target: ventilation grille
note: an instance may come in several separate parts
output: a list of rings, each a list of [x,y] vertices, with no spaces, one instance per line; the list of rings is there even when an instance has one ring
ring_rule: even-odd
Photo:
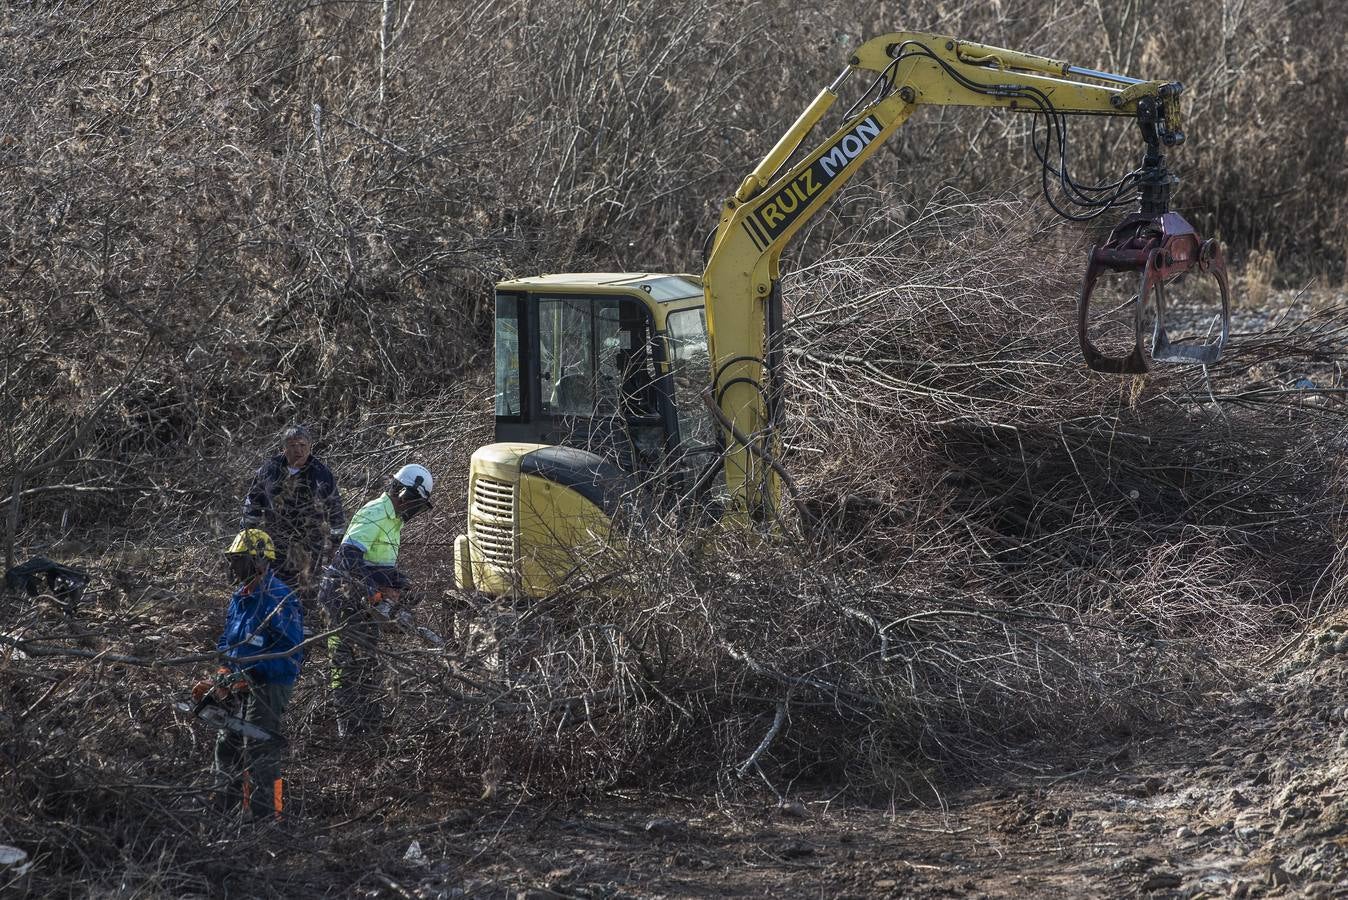
[[[474,483],[470,522],[470,537],[484,560],[496,566],[508,569],[512,568],[515,560],[514,545],[514,512],[515,486],[510,483],[478,476]]]

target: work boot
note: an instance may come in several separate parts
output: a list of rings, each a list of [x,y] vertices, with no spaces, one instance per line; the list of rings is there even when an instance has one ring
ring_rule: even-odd
[[[255,788],[249,792],[248,800],[240,805],[237,814],[238,821],[246,828],[257,828],[279,820],[285,815],[284,779],[278,778],[269,782],[265,789]]]

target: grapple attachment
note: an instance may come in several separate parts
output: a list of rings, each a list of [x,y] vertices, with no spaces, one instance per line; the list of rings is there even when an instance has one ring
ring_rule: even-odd
[[[1092,247],[1078,305],[1078,330],[1082,351],[1089,369],[1122,375],[1148,372],[1150,362],[1143,348],[1144,308],[1151,302],[1155,315],[1150,360],[1207,364],[1217,360],[1227,341],[1230,327],[1229,295],[1225,259],[1219,244],[1213,240],[1203,240],[1179,213],[1167,212],[1157,215],[1134,214],[1114,228],[1105,244]],[[1139,290],[1129,301],[1132,305],[1133,347],[1126,356],[1114,357],[1101,352],[1093,343],[1087,329],[1092,319],[1092,296],[1099,276],[1106,271],[1121,273],[1138,272]],[[1220,334],[1209,343],[1173,343],[1167,331],[1166,288],[1184,278],[1213,277],[1220,296]]]

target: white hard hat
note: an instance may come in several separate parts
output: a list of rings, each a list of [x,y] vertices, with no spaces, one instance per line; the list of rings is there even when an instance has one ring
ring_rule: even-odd
[[[424,467],[418,464],[407,464],[402,467],[394,474],[393,479],[404,486],[415,489],[423,499],[428,499],[433,488],[433,478],[430,472]]]

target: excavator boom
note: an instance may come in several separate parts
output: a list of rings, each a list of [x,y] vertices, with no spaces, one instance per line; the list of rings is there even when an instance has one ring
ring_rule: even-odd
[[[780,486],[774,463],[782,401],[780,255],[792,238],[921,105],[968,106],[1044,115],[1052,129],[1064,115],[1124,117],[1138,121],[1146,147],[1142,167],[1121,179],[1112,195],[1070,183],[1065,164],[1056,169],[1045,159],[1045,192],[1048,197],[1050,172],[1088,214],[1063,213],[1073,219],[1088,219],[1137,196],[1140,208],[1102,246],[1093,249],[1080,301],[1079,336],[1087,364],[1100,372],[1144,372],[1141,307],[1154,294],[1157,312],[1153,357],[1169,361],[1211,362],[1220,352],[1229,322],[1224,264],[1218,246],[1201,240],[1191,226],[1167,207],[1174,179],[1164,167],[1164,149],[1183,142],[1179,83],[1138,79],[1075,66],[1067,62],[931,34],[905,32],[882,35],[859,46],[845,71],[816,97],[723,206],[702,279],[713,371],[707,398],[724,430],[726,482],[738,516],[767,521],[777,509]],[[1206,346],[1173,345],[1164,331],[1163,284],[1195,269],[1213,275],[1221,287],[1224,327],[1217,343]],[[1095,278],[1105,269],[1139,273],[1135,352],[1118,360],[1095,349],[1087,333],[1087,314]],[[875,73],[873,83],[839,127],[792,165],[786,166],[837,99],[840,86],[857,71]]]

